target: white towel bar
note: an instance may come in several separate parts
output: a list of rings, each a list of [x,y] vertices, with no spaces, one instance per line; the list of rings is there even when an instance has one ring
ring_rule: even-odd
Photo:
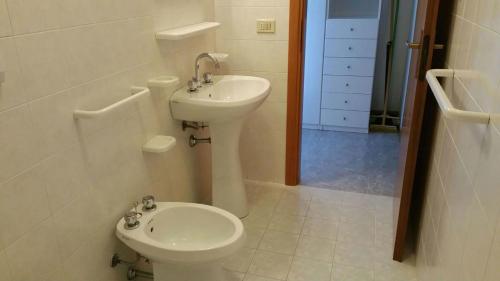
[[[445,117],[449,119],[478,123],[488,124],[490,119],[490,114],[482,112],[466,111],[455,108],[447,96],[444,90],[441,85],[437,79],[437,77],[454,77],[455,70],[451,69],[432,69],[426,72],[426,78],[431,89]]]
[[[119,107],[130,103],[137,100],[142,97],[146,96],[150,93],[150,89],[143,87],[131,87],[132,92],[131,96],[119,101],[104,108],[97,110],[93,111],[83,110],[74,110],[74,119],[87,119],[98,118],[103,116],[113,111]]]

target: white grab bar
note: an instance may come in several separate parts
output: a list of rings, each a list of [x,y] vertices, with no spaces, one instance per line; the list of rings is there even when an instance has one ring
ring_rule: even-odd
[[[104,108],[97,110],[93,111],[83,110],[74,110],[74,119],[87,119],[98,118],[103,116],[115,110],[119,107],[130,103],[137,100],[142,97],[146,96],[150,93],[149,89],[145,87],[131,87],[132,92],[131,96],[110,105]]]
[[[449,119],[478,123],[488,124],[490,120],[490,114],[482,112],[466,111],[455,108],[447,96],[445,92],[437,78],[438,77],[454,77],[455,71],[452,69],[432,69],[426,72],[426,78],[431,89],[445,117]]]

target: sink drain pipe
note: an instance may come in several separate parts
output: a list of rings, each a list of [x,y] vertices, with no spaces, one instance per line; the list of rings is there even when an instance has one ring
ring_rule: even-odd
[[[127,271],[127,280],[134,280],[138,277],[149,279],[153,280],[154,278],[153,273],[148,272],[136,269],[132,266],[129,266],[128,270]]]
[[[138,254],[137,256],[137,260],[132,262],[123,260],[116,253],[112,256],[111,263],[111,267],[113,268],[117,266],[118,265],[123,265],[128,266],[127,273],[127,280],[134,280],[138,277],[154,280],[154,276],[153,273],[141,270],[135,268],[135,264],[143,257]],[[149,260],[146,259],[146,262],[149,263]]]
[[[197,144],[204,143],[211,143],[211,139],[210,137],[206,138],[197,138],[193,135],[190,135],[189,142],[189,146],[192,147],[196,146]]]

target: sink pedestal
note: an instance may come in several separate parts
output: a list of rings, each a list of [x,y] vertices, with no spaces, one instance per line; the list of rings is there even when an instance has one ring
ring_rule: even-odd
[[[240,218],[242,218],[248,215],[248,207],[246,193],[242,175],[239,151],[239,141],[244,119],[240,117],[236,119],[209,123],[211,139],[212,161],[212,205],[221,208],[230,212]]]

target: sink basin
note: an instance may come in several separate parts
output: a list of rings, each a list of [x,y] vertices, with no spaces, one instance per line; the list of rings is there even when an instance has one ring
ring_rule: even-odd
[[[260,106],[270,92],[270,82],[262,78],[246,76],[215,76],[213,85],[205,85],[196,92],[192,93],[188,93],[186,87],[175,92],[171,99],[171,109],[174,118],[179,120],[213,122],[228,120],[243,117]]]
[[[212,158],[212,204],[228,211],[241,218],[248,215],[248,207],[241,169],[239,154],[239,140],[243,124],[246,116],[257,109],[264,101],[271,91],[270,82],[265,79],[256,77],[225,75],[227,76],[215,76],[213,84],[204,84],[197,92],[189,93],[185,87],[177,91],[172,95],[170,104],[173,117],[178,120],[208,122],[210,130]]]

